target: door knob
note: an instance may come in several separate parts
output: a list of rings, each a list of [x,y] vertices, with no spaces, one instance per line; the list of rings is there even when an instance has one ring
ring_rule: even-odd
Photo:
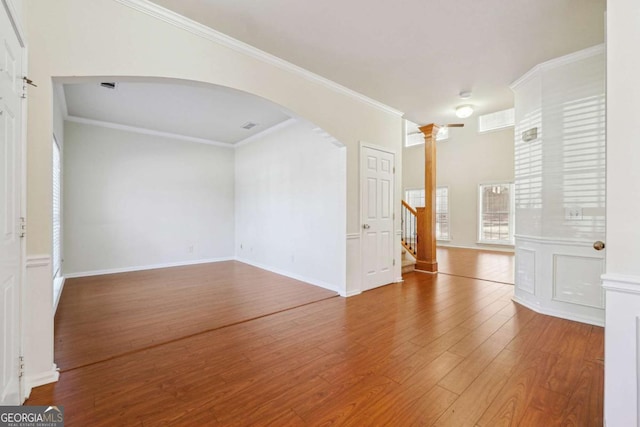
[[[363,229],[369,229],[370,227],[370,225],[368,224],[363,224]]]
[[[605,248],[605,243],[601,241],[596,241],[595,243],[594,241],[593,247],[594,249],[599,251]]]

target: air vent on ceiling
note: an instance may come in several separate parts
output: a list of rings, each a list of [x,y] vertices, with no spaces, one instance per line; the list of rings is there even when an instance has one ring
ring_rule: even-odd
[[[117,82],[101,82],[100,85],[101,87],[109,89],[116,89]]]
[[[247,122],[241,126],[244,129],[249,130],[260,125],[257,123],[251,122]]]

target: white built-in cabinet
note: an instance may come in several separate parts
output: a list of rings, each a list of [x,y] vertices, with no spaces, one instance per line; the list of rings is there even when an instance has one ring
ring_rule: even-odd
[[[604,294],[600,278],[604,271],[604,250],[594,250],[594,242],[605,241],[605,46],[597,46],[546,62],[535,67],[512,85],[515,98],[515,202],[516,232],[515,241],[516,263],[514,300],[539,312],[574,320],[600,325],[604,324]]]

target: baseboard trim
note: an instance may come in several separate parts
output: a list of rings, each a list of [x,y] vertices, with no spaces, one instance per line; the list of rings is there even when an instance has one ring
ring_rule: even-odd
[[[268,271],[297,280],[316,286],[335,292],[344,297],[343,293],[338,290],[337,287],[326,282],[317,280],[281,269],[273,267],[263,264],[251,261],[244,258],[236,257],[237,261]]]
[[[341,292],[341,296],[346,297],[348,297],[346,298],[354,296],[359,295],[363,292],[360,290],[352,290],[354,291],[349,291],[343,294]]]
[[[529,302],[514,295],[511,299],[515,302],[540,314],[556,317],[587,324],[604,327],[604,320],[587,316],[582,316],[572,313],[547,307],[542,307],[534,305]]]
[[[438,273],[437,271],[433,272],[431,271],[421,270],[417,268],[415,268],[414,271],[420,273],[430,274],[433,275],[437,275]]]
[[[482,246],[471,246],[459,245],[443,244],[437,243],[437,247],[448,248],[452,248],[469,249],[485,251],[494,252],[498,252],[515,253],[514,247],[501,247],[492,245]]]
[[[25,401],[29,396],[33,388],[47,384],[57,382],[59,379],[59,371],[56,364],[53,364],[50,371],[43,372],[35,374],[25,375],[23,386],[24,394],[22,397]]]
[[[215,258],[194,260],[182,261],[170,263],[155,264],[151,265],[126,267],[109,269],[88,271],[84,272],[68,273],[64,274],[65,278],[75,278],[111,274],[138,271],[184,266],[219,262],[235,260],[235,257],[221,257],[219,258]]]
[[[397,277],[394,282],[395,283],[400,283],[404,281],[402,276],[398,277]]]

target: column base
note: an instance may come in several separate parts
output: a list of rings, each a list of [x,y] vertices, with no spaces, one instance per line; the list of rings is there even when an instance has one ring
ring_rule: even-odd
[[[416,260],[415,270],[419,271],[423,271],[433,273],[437,273],[438,271],[438,265],[437,261],[434,261]]]

